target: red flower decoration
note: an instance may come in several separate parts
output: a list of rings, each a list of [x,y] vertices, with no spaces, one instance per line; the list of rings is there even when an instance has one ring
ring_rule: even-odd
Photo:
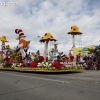
[[[38,63],[33,61],[30,63],[30,67],[37,67],[37,65]]]
[[[58,68],[60,68],[60,64],[56,61],[54,61],[53,66],[53,67]]]
[[[71,55],[70,58],[72,61],[74,58],[74,56]]]
[[[38,62],[43,62],[44,58],[43,56],[39,56],[38,59],[39,59]]]

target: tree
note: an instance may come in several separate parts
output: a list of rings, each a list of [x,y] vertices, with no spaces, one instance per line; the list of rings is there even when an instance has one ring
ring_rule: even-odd
[[[90,54],[94,54],[94,50],[96,49],[92,48],[87,48],[89,52],[87,53]]]
[[[96,56],[100,56],[100,45],[98,46],[96,46],[94,50],[94,55]]]

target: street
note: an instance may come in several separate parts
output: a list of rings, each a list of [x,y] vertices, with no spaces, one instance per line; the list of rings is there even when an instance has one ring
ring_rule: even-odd
[[[64,73],[54,74],[32,73],[25,73],[10,71],[0,71],[0,100],[100,100],[100,70],[97,71],[93,70],[84,70],[84,71],[76,73]]]

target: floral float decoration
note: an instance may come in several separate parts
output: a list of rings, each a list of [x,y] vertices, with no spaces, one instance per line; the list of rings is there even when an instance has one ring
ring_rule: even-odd
[[[84,33],[80,32],[79,28],[75,25],[73,25],[70,30],[67,34],[74,35],[79,35]]]
[[[48,46],[49,41],[58,41],[51,35],[52,34],[48,32],[44,34],[44,35],[40,40],[40,42],[44,42],[42,43],[46,42],[45,43],[44,56],[44,60],[46,60],[46,57]]]
[[[57,47],[58,44],[54,41],[58,41],[51,35],[52,34],[48,32],[44,34],[44,35],[40,40],[40,42],[46,43],[45,44],[44,56],[40,55],[40,51],[39,50],[36,52],[28,54],[28,56],[25,55],[27,55],[27,51],[29,46],[30,41],[29,43],[25,38],[26,37],[21,29],[15,29],[15,33],[19,35],[16,39],[20,40],[19,41],[18,45],[17,46],[13,52],[13,56],[16,55],[16,51],[15,53],[16,50],[18,55],[18,51],[19,53],[20,51],[22,58],[21,60],[17,62],[13,62],[11,68],[14,68],[12,69],[19,71],[17,70],[22,71],[35,71],[40,70],[45,71],[52,70],[50,71],[55,70],[55,71],[62,70],[64,71],[67,70],[74,68],[71,66],[74,66],[70,64],[66,61],[65,57],[66,56],[61,54],[63,53],[59,53],[59,56],[56,56],[56,60],[55,58],[53,62],[50,60],[51,61],[47,60],[46,61],[46,57],[48,46],[49,41],[53,41],[55,42],[54,47],[54,54],[57,51],[58,54]],[[10,46],[8,44],[6,47],[6,50],[10,50]],[[25,47],[23,41],[27,41],[25,43],[26,46]],[[74,26],[72,29],[73,31],[74,29],[73,33],[75,31],[74,27],[75,28]],[[4,40],[3,38],[4,38],[6,37],[4,37],[1,39],[0,37],[0,40]],[[7,40],[5,39],[5,42],[7,42]],[[1,64],[2,66],[6,66],[3,64],[3,65]],[[76,29],[77,30],[78,30],[77,26]],[[9,56],[8,54],[10,53],[6,54]]]
[[[75,35],[81,35],[83,33],[81,32],[80,32],[79,28],[75,25],[73,25],[70,30],[67,34],[72,35],[72,39],[73,47],[72,46],[73,50],[73,57],[71,54],[70,58],[71,57],[72,60],[73,58],[73,65],[76,66],[76,57],[75,44]]]
[[[48,62],[41,62],[43,63],[38,63],[37,67],[38,66],[40,68],[50,68],[52,65],[52,63]]]

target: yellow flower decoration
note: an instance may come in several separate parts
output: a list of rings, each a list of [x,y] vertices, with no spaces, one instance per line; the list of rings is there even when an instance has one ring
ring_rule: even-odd
[[[53,41],[58,41],[48,32],[43,35],[45,36],[40,39],[40,42],[44,42],[48,40]]]
[[[73,27],[72,25],[70,32],[66,33],[69,34],[74,35],[78,35],[82,34],[79,29],[75,24]]]
[[[2,36],[1,38],[0,36],[0,41],[7,42],[9,41],[6,39],[6,36]]]

